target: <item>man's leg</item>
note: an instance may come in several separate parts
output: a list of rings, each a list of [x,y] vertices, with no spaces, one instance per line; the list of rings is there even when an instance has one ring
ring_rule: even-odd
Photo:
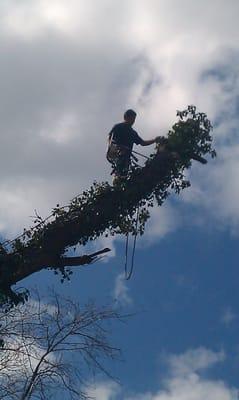
[[[121,154],[117,159],[116,161],[114,173],[114,178],[113,182],[114,184],[118,183],[123,180],[127,178],[129,167],[130,161],[130,157],[127,155],[129,154]]]

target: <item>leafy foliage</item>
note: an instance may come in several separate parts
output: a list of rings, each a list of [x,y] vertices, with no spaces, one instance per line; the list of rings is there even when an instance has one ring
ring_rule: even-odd
[[[182,190],[190,186],[190,182],[184,178],[184,170],[191,168],[192,158],[205,163],[204,156],[209,155],[213,158],[217,154],[212,147],[211,124],[205,113],[196,113],[196,106],[189,106],[186,110],[177,112],[178,120],[169,132],[167,138],[159,138],[156,150],[146,162],[143,168],[135,166],[131,171],[127,179],[114,187],[106,182],[100,183],[94,182],[89,190],[74,198],[68,206],[61,207],[57,205],[53,210],[51,215],[44,221],[36,214],[35,225],[32,229],[24,231],[22,235],[13,241],[2,246],[0,250],[0,269],[2,285],[2,292],[8,296],[10,286],[27,276],[43,268],[49,267],[62,274],[62,279],[69,279],[72,271],[61,262],[65,252],[68,248],[79,244],[83,246],[90,241],[94,241],[102,235],[112,235],[132,233],[134,235],[138,232],[143,235],[145,224],[150,216],[150,209],[156,202],[160,207],[173,189],[177,194]],[[139,206],[139,223],[136,229],[136,213]],[[5,246],[10,244],[10,250]]]

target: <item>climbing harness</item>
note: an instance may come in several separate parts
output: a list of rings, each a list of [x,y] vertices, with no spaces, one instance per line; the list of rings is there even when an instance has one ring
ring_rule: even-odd
[[[109,144],[106,156],[107,160],[109,161],[112,166],[111,176],[112,175],[114,174],[120,177],[125,177],[128,175],[128,171],[131,166],[140,167],[138,158],[134,155],[136,154],[148,160],[151,157],[146,156],[143,154],[133,150],[126,146],[117,144],[111,139],[110,143]]]
[[[123,145],[116,144],[112,139],[108,146],[106,157],[109,162],[112,163],[113,163],[115,159],[118,155],[124,151],[127,152],[129,151],[131,153],[131,157],[137,161],[139,160],[132,154],[136,154],[148,160],[151,158],[139,152],[132,150],[128,147]]]
[[[135,233],[134,237],[132,253],[130,269],[128,271],[128,253],[129,239],[129,235],[127,232],[126,237],[125,256],[125,279],[128,280],[130,279],[133,273],[134,267],[134,262],[136,246],[137,237],[138,233],[137,228],[138,230],[139,212],[140,206],[137,207],[136,220]]]

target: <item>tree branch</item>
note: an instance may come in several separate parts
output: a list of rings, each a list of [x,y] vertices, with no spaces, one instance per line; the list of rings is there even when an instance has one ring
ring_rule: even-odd
[[[108,248],[104,248],[104,249],[88,255],[85,255],[77,257],[62,257],[56,262],[56,266],[62,267],[67,266],[78,266],[83,265],[90,264],[98,260],[99,258],[98,256],[106,253],[110,251],[112,251]]]
[[[178,112],[179,121],[174,124],[163,144],[158,143],[155,153],[147,160],[142,168],[135,167],[124,182],[113,187],[107,183],[94,183],[89,190],[74,199],[68,207],[56,207],[50,217],[39,223],[32,229],[24,232],[24,234],[12,243],[12,249],[7,252],[4,246],[0,247],[0,273],[1,291],[8,294],[11,286],[26,277],[45,268],[58,269],[63,275],[63,279],[67,276],[63,267],[89,264],[97,260],[99,256],[109,250],[104,249],[99,252],[79,257],[64,257],[65,250],[78,244],[83,246],[103,235],[109,235],[135,233],[135,213],[140,206],[139,225],[137,229],[141,235],[144,231],[144,226],[149,216],[149,209],[157,202],[160,207],[170,193],[171,188],[177,193],[191,185],[184,177],[184,171],[192,166],[192,158],[204,164],[206,163],[205,154],[215,157],[216,153],[211,146],[212,138],[210,134],[212,126],[205,113],[196,113],[195,106],[189,106],[187,110]]]

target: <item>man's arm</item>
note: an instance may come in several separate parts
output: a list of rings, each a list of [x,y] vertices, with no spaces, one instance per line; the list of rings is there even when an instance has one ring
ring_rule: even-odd
[[[140,144],[142,146],[148,146],[152,144],[161,142],[162,140],[164,144],[166,143],[164,143],[166,139],[162,136],[157,136],[156,138],[148,140],[145,140],[140,137],[136,131],[134,131],[135,136],[134,143],[136,144]]]
[[[143,146],[147,146],[152,144],[155,143],[162,145],[167,145],[168,141],[168,139],[163,136],[158,136],[154,139],[148,140],[144,140],[142,139],[140,143]]]
[[[142,140],[141,144],[140,142],[141,146],[146,146],[150,145],[154,143],[156,143],[156,139],[152,139],[150,140]]]

